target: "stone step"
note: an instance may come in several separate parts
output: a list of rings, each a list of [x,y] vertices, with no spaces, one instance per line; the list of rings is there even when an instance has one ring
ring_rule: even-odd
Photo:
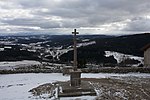
[[[79,89],[73,88],[75,89],[69,88],[71,89],[63,89],[62,93],[63,92],[64,93],[68,93],[73,92],[71,93],[76,92],[96,92],[92,89],[88,89],[78,88]]]
[[[96,92],[72,92],[70,93],[60,93],[59,92],[58,97],[70,97],[83,96],[83,95],[86,96],[84,95],[96,96]]]

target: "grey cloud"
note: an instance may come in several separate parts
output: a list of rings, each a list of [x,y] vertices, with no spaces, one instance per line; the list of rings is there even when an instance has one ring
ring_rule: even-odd
[[[19,18],[19,19],[3,20],[1,22],[9,25],[24,26],[32,26],[30,27],[34,26],[44,28],[60,28],[60,23],[55,21],[50,21],[42,19],[39,18],[38,20],[38,18],[34,19],[23,18]]]
[[[3,0],[4,3],[6,1],[13,2],[13,5],[10,7],[5,7],[8,9],[18,9],[27,9],[31,11],[30,14],[34,16],[33,18],[27,18],[29,17],[23,18],[11,18],[11,20],[8,20],[0,19],[0,22],[4,23],[8,25],[22,26],[35,27],[33,26],[39,27],[46,30],[46,29],[55,28],[72,28],[77,27],[75,28],[86,27],[100,27],[101,25],[114,23],[118,22],[122,22],[128,19],[132,22],[128,22],[126,26],[121,30],[124,31],[140,31],[149,30],[149,28],[150,24],[149,19],[143,19],[144,16],[149,15],[150,10],[149,8],[150,4],[149,0]],[[62,20],[49,20],[44,18],[44,17],[48,17],[49,18],[53,16],[55,16],[60,18]],[[45,11],[41,9],[43,9],[48,9]],[[32,30],[29,29],[31,32]]]
[[[150,31],[150,19],[144,18],[140,18],[142,17],[138,18],[140,17],[136,18],[135,17],[132,21],[131,19],[131,23],[130,21],[123,30],[126,31],[136,31],[139,32],[137,31],[141,32],[145,32]]]

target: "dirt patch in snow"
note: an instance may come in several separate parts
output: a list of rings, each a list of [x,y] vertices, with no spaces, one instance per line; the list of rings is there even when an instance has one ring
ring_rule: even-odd
[[[55,87],[54,85],[50,83],[46,83],[46,84],[41,85],[37,87],[30,90],[28,91],[31,92],[33,96],[40,98],[45,98],[43,99],[50,98],[53,96]],[[47,95],[44,95],[45,94]]]
[[[91,84],[91,86],[95,89],[97,96],[95,99],[98,100],[150,100],[150,79],[149,77],[145,77],[127,76],[122,76],[120,77],[116,76],[118,77],[102,78],[83,78],[80,80]],[[54,83],[50,83],[44,84],[30,90],[31,93],[32,91],[33,96],[35,96],[41,98],[52,98],[54,95],[56,91],[54,91],[56,87],[56,83],[57,85],[59,82],[57,83],[57,81],[54,85]],[[43,94],[47,94],[48,95],[43,95]]]
[[[150,100],[150,78],[146,78],[132,77],[123,77],[121,78],[116,79],[108,78],[97,79],[93,78],[84,78],[83,80],[91,82],[91,83],[95,89],[97,93],[97,97],[96,100]]]

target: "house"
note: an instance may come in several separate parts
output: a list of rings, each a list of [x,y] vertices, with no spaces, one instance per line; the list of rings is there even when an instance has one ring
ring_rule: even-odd
[[[144,66],[146,67],[150,67],[150,44],[147,44],[147,45],[142,48],[142,49],[144,52]]]

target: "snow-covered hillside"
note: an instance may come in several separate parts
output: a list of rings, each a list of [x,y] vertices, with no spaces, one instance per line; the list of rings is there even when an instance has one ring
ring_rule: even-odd
[[[105,55],[106,57],[113,56],[117,61],[117,63],[121,63],[123,60],[127,58],[136,60],[140,61],[140,64],[144,64],[143,63],[144,58],[142,57],[141,57],[130,55],[125,54],[117,52],[111,51],[105,51]]]
[[[50,53],[49,54],[44,56],[52,56],[52,57],[57,59],[58,61],[59,59],[59,57],[65,53],[67,53],[72,50],[73,50],[73,46],[69,46],[66,48],[61,49],[63,48],[61,47],[56,48],[58,47],[56,47],[54,51],[54,49],[50,50],[48,50],[46,51]],[[85,41],[87,42],[79,43],[77,44],[77,48],[84,47],[90,45],[96,44],[96,42],[94,41]]]

